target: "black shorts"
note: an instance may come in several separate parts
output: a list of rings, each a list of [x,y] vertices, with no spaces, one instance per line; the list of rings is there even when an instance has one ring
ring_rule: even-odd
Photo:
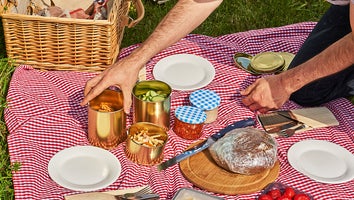
[[[288,68],[293,68],[310,59],[341,38],[351,32],[349,13],[349,6],[338,6],[332,5],[319,21],[296,55]],[[325,77],[310,83],[291,95],[290,99],[303,106],[317,106],[337,98],[354,95],[354,65],[345,70],[327,77]]]

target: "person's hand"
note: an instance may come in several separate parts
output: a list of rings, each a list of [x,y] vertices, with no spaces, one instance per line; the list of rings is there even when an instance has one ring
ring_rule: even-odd
[[[244,90],[239,93],[245,97],[241,100],[250,110],[254,111],[258,111],[262,113],[266,113],[270,110],[278,109],[289,99],[290,95],[285,89],[285,87],[282,83],[280,76],[274,75],[275,76],[270,76],[263,78],[257,79],[254,83]]]
[[[137,62],[132,59],[124,58],[108,68],[100,74],[94,77],[87,82],[85,86],[84,93],[85,97],[81,103],[82,106],[86,105],[88,102],[103,92],[107,88],[111,86],[115,86],[119,87],[123,94],[124,102],[124,112],[128,114],[130,111],[131,103],[132,105],[131,94],[132,90],[138,78],[140,66],[137,66]]]

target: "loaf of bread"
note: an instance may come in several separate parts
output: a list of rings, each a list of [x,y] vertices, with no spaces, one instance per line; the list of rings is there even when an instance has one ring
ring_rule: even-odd
[[[265,170],[273,167],[277,159],[277,145],[276,140],[265,132],[261,130],[254,128],[238,128],[240,129],[235,129],[229,132],[223,137],[221,138],[210,147],[209,150],[214,161],[221,167],[229,171],[240,174],[251,175],[259,173]]]

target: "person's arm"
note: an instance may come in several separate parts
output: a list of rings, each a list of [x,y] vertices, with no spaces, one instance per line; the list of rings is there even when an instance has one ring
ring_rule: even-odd
[[[203,22],[220,4],[223,0],[179,0],[176,5],[172,8],[162,20],[159,24],[154,31],[142,45],[140,48],[133,52],[134,55],[138,54],[137,56],[141,59],[139,62],[145,63],[152,57],[158,53],[162,50],[170,46],[181,39],[191,32]]]
[[[241,95],[245,96],[241,101],[252,110],[255,111],[257,110],[264,113],[270,110],[280,108],[289,98],[292,93],[298,90],[307,84],[318,79],[334,74],[347,68],[354,64],[354,33],[352,32],[347,35],[333,44],[316,56],[304,63],[298,66],[280,74],[259,79],[254,83],[243,91],[241,91]],[[350,7],[350,20],[352,31],[354,28],[354,5],[353,0],[351,0]]]
[[[85,96],[81,104],[81,105],[85,105],[92,99],[101,93],[105,89],[113,85],[117,85],[122,90],[124,98],[124,112],[129,113],[131,102],[131,91],[137,79],[139,71],[150,59],[162,50],[170,46],[191,32],[205,20],[220,4],[223,0],[179,0],[176,4],[162,20],[150,36],[142,43],[140,47],[135,50],[128,56],[115,63],[103,72],[87,82],[85,88]]]

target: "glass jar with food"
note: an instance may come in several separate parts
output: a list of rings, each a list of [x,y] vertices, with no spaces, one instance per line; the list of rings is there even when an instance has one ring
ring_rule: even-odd
[[[200,138],[206,117],[206,113],[201,109],[196,107],[190,106],[180,106],[182,107],[178,107],[175,111],[175,118],[173,130],[175,134],[182,138],[190,140],[194,140]]]

